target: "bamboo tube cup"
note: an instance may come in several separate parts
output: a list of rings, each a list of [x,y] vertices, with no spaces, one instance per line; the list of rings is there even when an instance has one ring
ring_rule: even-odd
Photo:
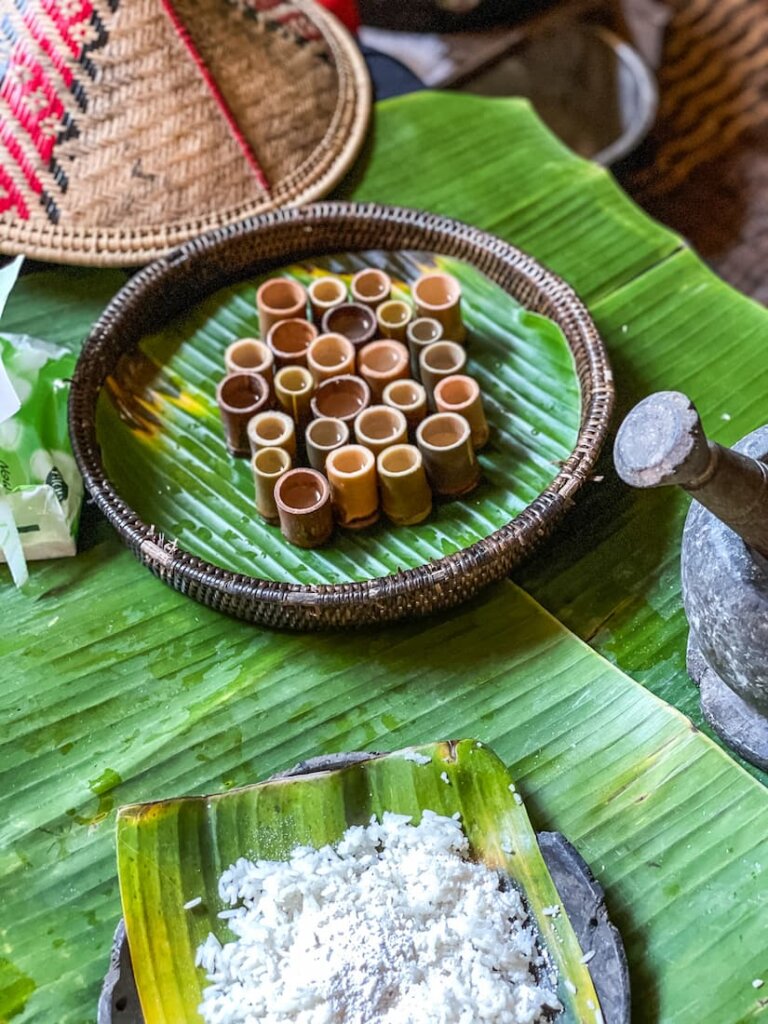
[[[269,447],[284,449],[295,460],[297,450],[295,426],[293,418],[282,411],[266,411],[257,414],[248,421],[247,432],[251,451],[254,455],[258,450]]]
[[[316,387],[311,373],[306,367],[298,366],[288,366],[280,369],[275,376],[274,387],[276,396],[282,409],[290,415],[296,424],[303,425],[311,418],[311,402]]]
[[[376,318],[374,312],[364,305],[357,303],[344,303],[326,312],[322,321],[322,330],[323,334],[334,333],[340,334],[349,339],[357,350],[375,337],[377,328]]]
[[[293,365],[307,366],[307,352],[311,343],[317,336],[317,328],[306,319],[283,319],[272,326],[267,337],[267,343],[274,356],[277,367]]]
[[[351,292],[353,301],[373,309],[390,298],[392,285],[391,278],[383,271],[376,268],[366,268],[354,275],[351,284]]]
[[[290,543],[302,548],[314,548],[326,542],[333,532],[333,515],[329,485],[322,474],[312,469],[298,468],[289,471],[281,476],[276,483],[274,494],[282,533]]]
[[[338,419],[350,425],[361,411],[369,406],[371,401],[371,390],[362,378],[352,375],[344,375],[326,380],[319,385],[311,403],[311,407],[314,417],[326,417]]]
[[[464,348],[453,341],[441,340],[423,349],[420,355],[420,376],[426,390],[430,406],[434,409],[434,389],[439,381],[450,376],[462,374],[466,364],[466,352]]]
[[[338,278],[330,276],[325,276],[312,281],[308,289],[309,300],[315,324],[320,325],[323,317],[327,311],[347,301],[347,291],[343,281]]]
[[[407,442],[407,424],[404,414],[398,410],[385,405],[375,405],[366,409],[358,415],[354,422],[354,432],[357,443],[369,449],[376,455],[390,446]]]
[[[312,420],[307,426],[305,436],[305,441],[308,460],[313,469],[325,473],[327,456],[332,451],[349,443],[349,428],[345,422],[339,419],[327,417]]]
[[[260,373],[271,387],[273,381],[274,373],[274,357],[272,352],[264,342],[253,338],[243,338],[235,341],[228,346],[225,352],[225,364],[228,374],[244,371]]]
[[[251,464],[255,487],[255,502],[258,513],[268,522],[273,524],[278,522],[279,516],[274,494],[275,485],[279,478],[291,468],[292,461],[290,455],[285,449],[273,447],[265,447],[256,451],[252,457]]]
[[[428,485],[421,452],[414,446],[407,444],[399,444],[386,449],[377,456],[377,466],[383,511],[390,520],[397,525],[413,525],[426,519],[432,509],[432,493]]]
[[[270,399],[270,391],[268,383],[261,374],[250,372],[240,372],[226,376],[220,381],[216,390],[216,399],[224,427],[227,447],[231,455],[244,458],[250,454],[247,426],[250,419],[266,407]]]
[[[483,447],[488,441],[490,432],[483,405],[482,395],[477,381],[467,375],[453,375],[438,381],[434,391],[435,404],[438,412],[452,412],[464,416],[470,426],[473,447],[477,450]]]
[[[421,276],[413,284],[411,293],[420,317],[434,318],[442,324],[444,337],[463,344],[466,334],[461,314],[461,289],[458,281],[450,275],[440,272],[433,272]]]
[[[388,300],[376,308],[376,317],[379,331],[383,337],[392,339],[402,342],[406,340],[407,327],[413,316],[412,308],[406,302],[399,300]]]
[[[384,389],[382,397],[383,403],[402,412],[406,419],[409,430],[415,430],[418,425],[427,415],[427,397],[425,387],[413,379],[391,381]]]
[[[372,342],[358,351],[358,371],[371,390],[372,401],[378,404],[381,400],[384,388],[393,380],[407,379],[409,371],[409,360],[407,348],[399,342],[386,339]]]
[[[256,302],[259,318],[259,326],[261,338],[266,340],[270,330],[274,324],[282,320],[300,318],[305,318],[307,310],[307,292],[300,283],[290,278],[272,278],[262,283],[256,294]]]
[[[375,457],[369,449],[359,445],[346,445],[331,452],[326,459],[326,471],[330,485],[333,505],[337,520],[341,526],[351,529],[361,529],[374,523],[379,517],[376,465]]]
[[[453,413],[438,413],[427,418],[419,426],[416,433],[417,445],[422,454],[427,475],[434,492],[443,496],[460,496],[472,490],[479,484],[480,470],[471,441],[471,431],[468,423],[463,417]]]
[[[317,337],[310,345],[307,352],[307,365],[317,384],[336,376],[354,374],[356,357],[354,345],[341,334],[324,334]]]
[[[415,379],[420,379],[420,354],[422,349],[443,338],[443,331],[442,324],[433,318],[425,317],[419,317],[408,324],[406,330],[406,338],[410,354],[412,375]]]

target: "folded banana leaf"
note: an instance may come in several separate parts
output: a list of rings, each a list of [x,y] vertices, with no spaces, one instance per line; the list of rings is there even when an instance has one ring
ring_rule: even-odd
[[[228,908],[218,896],[218,875],[242,856],[252,859],[287,859],[294,846],[309,844],[316,848],[337,842],[350,825],[366,824],[386,811],[409,815],[416,824],[425,808],[449,817],[458,811],[473,857],[507,876],[523,893],[556,972],[557,994],[564,1008],[560,1021],[595,1023],[598,1000],[575,933],[565,913],[547,914],[544,909],[562,906],[520,797],[509,788],[515,784],[501,761],[481,743],[467,740],[413,748],[332,771],[271,781],[214,796],[177,799],[120,808],[117,821],[117,845],[120,888],[134,973],[146,1024],[176,1024],[198,1022],[205,972],[194,964],[196,949],[212,931],[223,944],[234,937],[217,913]],[[201,897],[203,904],[192,913],[183,908],[186,902]],[[429,763],[414,763],[413,754]]]

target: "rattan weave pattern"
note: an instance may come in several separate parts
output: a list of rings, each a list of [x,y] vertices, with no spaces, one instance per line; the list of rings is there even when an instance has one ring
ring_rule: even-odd
[[[72,32],[66,0],[29,0],[22,11],[14,0],[0,0],[0,13],[24,42],[13,50],[8,67],[1,66],[0,114],[6,148],[0,147],[0,251],[60,262],[121,266],[143,264],[203,231],[286,205],[295,205],[325,196],[349,169],[364,141],[371,105],[370,85],[362,55],[344,27],[312,0],[155,0],[100,0],[90,20],[76,26],[85,40],[98,30],[98,38],[73,52],[64,45],[61,32]],[[24,36],[27,20],[35,30]]]
[[[568,285],[515,247],[471,226],[429,213],[401,208],[329,202],[273,213],[208,233],[153,263],[133,277],[109,305],[85,343],[71,389],[69,417],[75,457],[94,501],[137,557],[160,579],[199,602],[239,618],[269,626],[311,629],[378,623],[423,615],[458,604],[505,575],[552,531],[592,472],[607,432],[615,390],[604,346],[585,307]],[[375,248],[386,250],[415,249],[430,251],[469,261],[528,308],[549,317],[561,326],[574,357],[582,396],[582,418],[576,446],[550,486],[505,527],[461,551],[418,568],[361,583],[315,586],[272,582],[224,570],[187,553],[138,518],[115,491],[104,470],[95,426],[97,395],[122,354],[131,350],[142,336],[215,289],[283,264],[318,254]]]

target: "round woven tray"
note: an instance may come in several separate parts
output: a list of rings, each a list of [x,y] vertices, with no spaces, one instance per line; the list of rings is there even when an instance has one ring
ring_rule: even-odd
[[[70,428],[75,456],[93,500],[143,564],[172,587],[206,605],[245,620],[273,626],[308,629],[377,623],[426,614],[456,605],[503,576],[553,530],[592,471],[606,435],[613,403],[613,382],[605,351],[589,314],[572,289],[521,251],[493,236],[456,221],[415,210],[339,203],[322,203],[257,218],[204,235],[140,271],[112,301],[88,337],[77,366],[70,395]],[[217,289],[292,261],[320,254],[369,248],[427,250],[470,262],[529,309],[549,317],[561,327],[574,358],[581,391],[582,413],[576,446],[548,488],[504,527],[458,552],[419,567],[365,582],[316,586],[270,581],[227,571],[179,549],[127,506],[106,476],[96,430],[96,405],[102,387],[123,354],[133,350],[141,338]]]
[[[262,212],[311,201],[328,193],[348,171],[363,143],[371,106],[371,89],[363,57],[346,29],[313,0],[105,0],[73,5],[62,0],[0,0],[0,15],[12,44],[5,62],[0,61],[0,110],[5,146],[0,165],[0,252],[68,263],[123,266],[143,264],[200,233]]]

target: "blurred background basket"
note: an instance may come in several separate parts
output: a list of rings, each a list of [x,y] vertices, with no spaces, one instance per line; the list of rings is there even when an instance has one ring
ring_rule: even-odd
[[[212,232],[173,252],[137,274],[116,296],[95,326],[82,351],[71,390],[70,427],[76,459],[94,501],[137,557],[164,582],[202,603],[242,619],[274,626],[304,629],[376,623],[425,614],[463,602],[489,583],[502,578],[554,528],[591,474],[607,431],[613,402],[613,383],[604,348],[586,308],[565,283],[514,247],[493,236],[453,220],[414,210],[342,203],[324,203],[284,211]],[[106,475],[96,428],[96,402],[107,377],[114,372],[120,357],[132,351],[140,339],[218,288],[307,256],[367,248],[428,250],[470,262],[528,309],[547,316],[561,327],[574,359],[581,393],[581,421],[576,445],[550,485],[505,527],[456,553],[415,568],[363,582],[321,585],[274,582],[224,570],[184,551],[128,508]]]

